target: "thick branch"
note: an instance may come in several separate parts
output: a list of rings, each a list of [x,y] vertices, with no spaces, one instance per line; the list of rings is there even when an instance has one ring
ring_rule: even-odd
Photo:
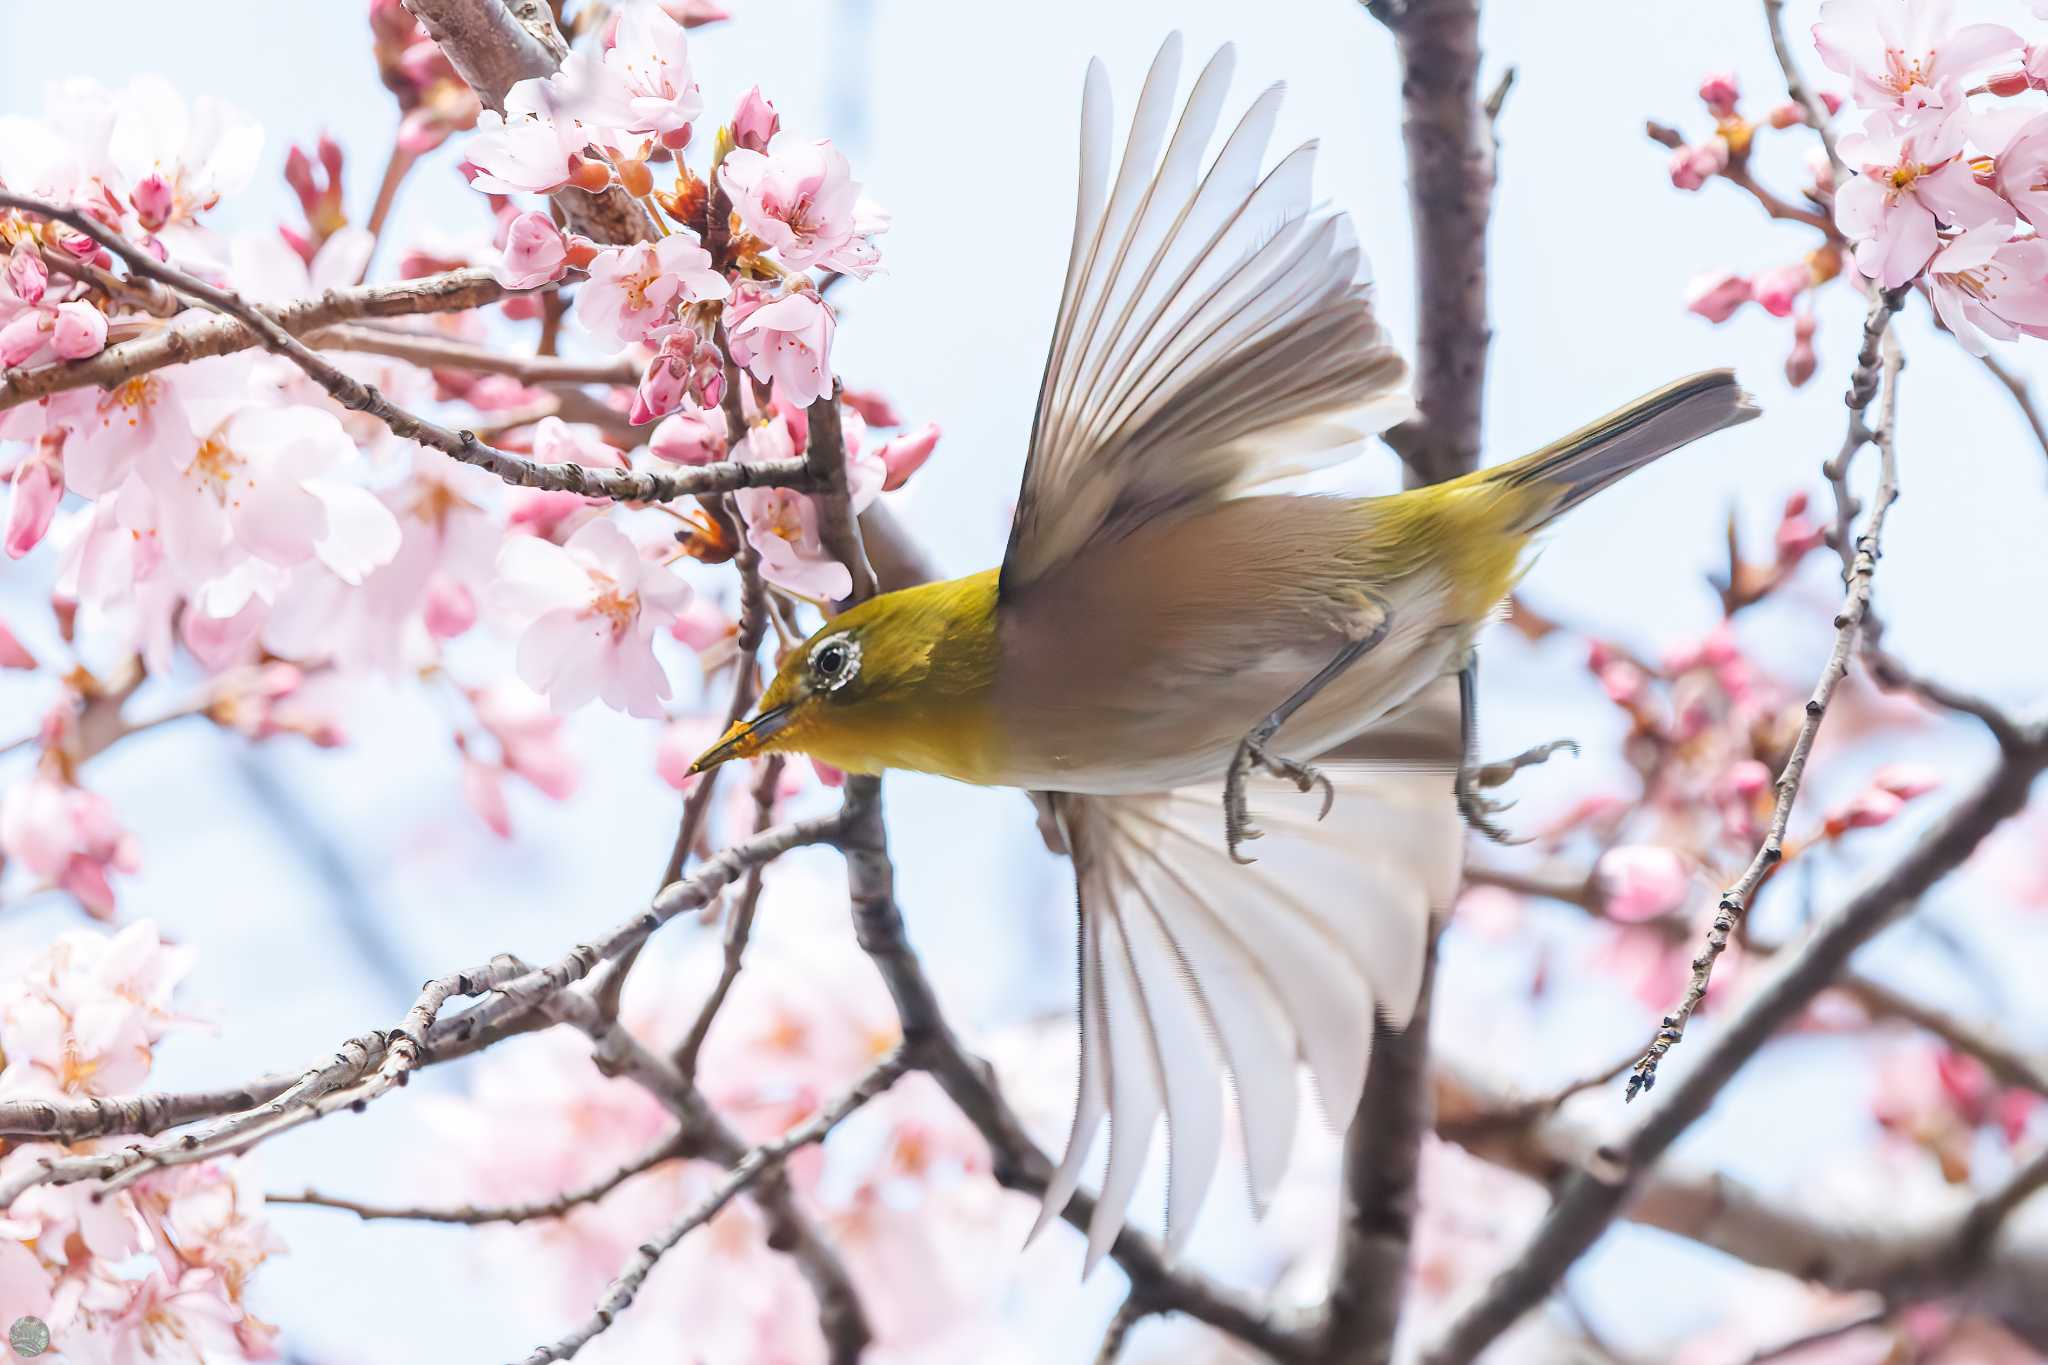
[[[254,348],[262,344],[257,333],[235,317],[187,310],[166,327],[108,348],[90,358],[0,374],[0,410],[73,389],[92,386],[112,388],[144,373],[196,359]],[[295,335],[350,319],[393,317],[466,310],[494,302],[510,294],[486,270],[470,268],[395,283],[330,290],[320,296],[281,305],[256,305],[258,311]]]
[[[1410,487],[1439,482],[1476,468],[1480,446],[1486,356],[1491,337],[1487,308],[1486,237],[1494,179],[1492,129],[1478,92],[1478,0],[1416,0],[1405,4],[1380,3],[1369,7],[1396,36],[1402,66],[1403,128],[1414,235],[1417,306],[1416,395],[1420,417],[1391,429],[1386,439],[1406,463]]]

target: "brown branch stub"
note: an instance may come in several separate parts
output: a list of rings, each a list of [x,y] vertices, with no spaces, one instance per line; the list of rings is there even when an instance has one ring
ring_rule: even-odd
[[[826,551],[848,568],[852,583],[848,598],[836,605],[841,609],[865,600],[877,591],[877,580],[867,561],[858,526],[848,500],[845,450],[840,413],[841,384],[835,379],[830,392],[819,397],[808,408],[808,441],[805,460],[814,487],[819,493],[820,539]]]

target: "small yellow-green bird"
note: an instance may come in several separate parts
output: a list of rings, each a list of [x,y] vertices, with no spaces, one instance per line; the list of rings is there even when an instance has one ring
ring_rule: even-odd
[[[696,764],[789,750],[862,774],[896,767],[1048,794],[1052,822],[1075,863],[1079,893],[1080,1097],[1065,1157],[1046,1196],[1041,1224],[1065,1207],[1103,1119],[1111,1128],[1107,1171],[1088,1233],[1090,1267],[1115,1239],[1162,1111],[1169,1131],[1167,1241],[1176,1249],[1191,1229],[1218,1160],[1231,1081],[1255,1209],[1263,1208],[1285,1170],[1296,1127],[1296,1061],[1308,1067],[1330,1119],[1348,1123],[1362,1090],[1376,1013],[1405,1024],[1416,999],[1431,916],[1448,909],[1460,873],[1463,818],[1485,819],[1468,788],[1473,642],[1523,570],[1534,533],[1594,493],[1685,443],[1758,414],[1727,371],[1677,381],[1522,459],[1439,485],[1379,498],[1262,494],[1260,486],[1340,457],[1411,412],[1404,364],[1375,318],[1358,248],[1342,215],[1317,215],[1310,203],[1311,142],[1259,175],[1282,87],[1266,89],[1203,168],[1235,60],[1228,46],[1207,63],[1175,119],[1181,43],[1168,38],[1148,74],[1113,183],[1108,78],[1094,62],[1085,83],[1076,228],[1008,549],[1000,569],[881,595],[838,615],[786,658],[759,705]],[[1238,846],[1263,835],[1254,864]]]

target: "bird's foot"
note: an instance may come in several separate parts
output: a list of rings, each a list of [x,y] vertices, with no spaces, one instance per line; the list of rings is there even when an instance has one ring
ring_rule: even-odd
[[[1542,763],[1558,752],[1566,751],[1577,757],[1581,750],[1576,741],[1565,738],[1532,747],[1507,759],[1483,765],[1469,765],[1459,770],[1454,787],[1459,811],[1469,827],[1492,841],[1505,845],[1527,843],[1527,839],[1513,836],[1489,818],[1514,807],[1514,801],[1497,801],[1480,794],[1482,790],[1502,786],[1523,768]]]
[[[1293,781],[1302,794],[1321,789],[1323,800],[1317,819],[1326,817],[1334,801],[1334,787],[1323,773],[1313,765],[1269,752],[1265,746],[1271,736],[1254,729],[1241,742],[1227,771],[1224,796],[1227,847],[1232,859],[1242,865],[1256,861],[1240,853],[1240,844],[1261,837],[1263,832],[1252,824],[1248,806],[1247,779],[1253,769],[1258,768],[1277,778]]]

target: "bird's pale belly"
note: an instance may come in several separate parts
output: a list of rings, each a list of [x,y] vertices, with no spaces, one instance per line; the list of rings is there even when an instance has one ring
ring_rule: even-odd
[[[1158,792],[1222,779],[1243,736],[1335,656],[1347,640],[1339,630],[1293,628],[1270,617],[1249,624],[1219,657],[1213,630],[1202,650],[1178,654],[1168,649],[1138,660],[1080,657],[1089,642],[1079,639],[1059,663],[1066,685],[1036,693],[1057,702],[1023,704],[1006,727],[996,772],[975,779],[993,784],[1101,795]],[[1278,754],[1309,760],[1361,734],[1432,681],[1463,666],[1477,623],[1450,619],[1434,584],[1415,578],[1386,591],[1392,623],[1386,636],[1284,724],[1271,747]],[[1172,692],[1171,704],[1159,704],[1164,691]]]

